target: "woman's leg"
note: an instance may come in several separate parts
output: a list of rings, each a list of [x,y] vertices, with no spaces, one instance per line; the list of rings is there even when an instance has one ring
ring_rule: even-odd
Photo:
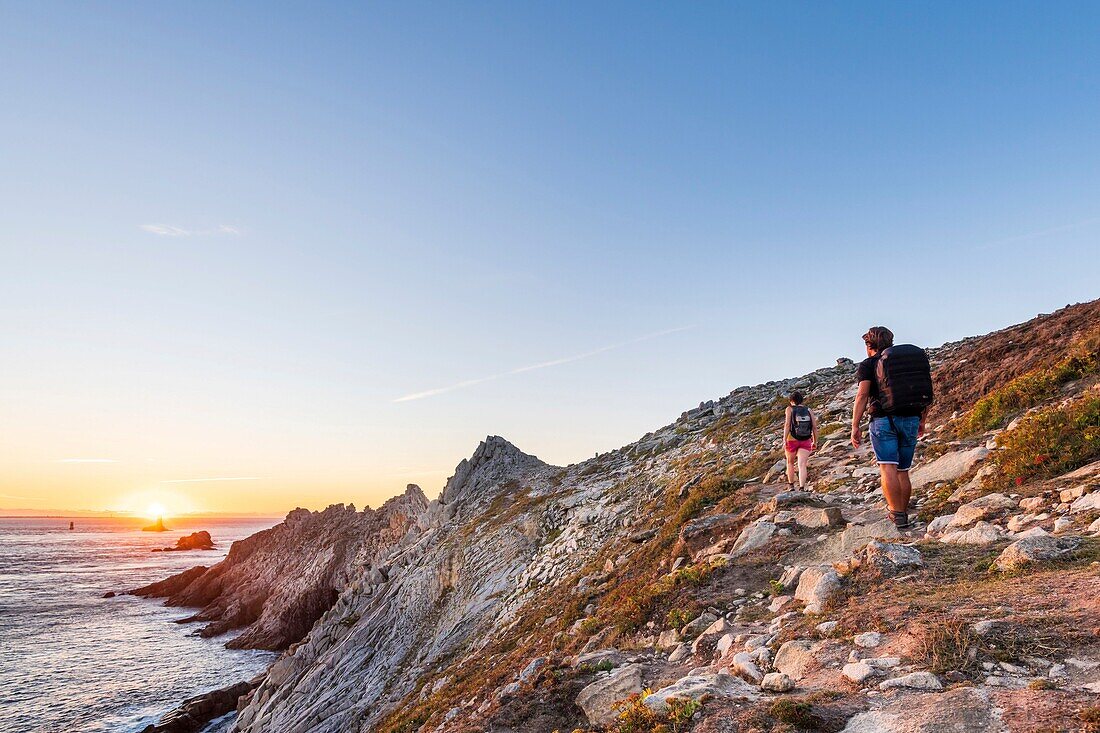
[[[795,468],[797,458],[796,454],[789,451],[785,451],[786,461],[786,466],[787,482],[790,486],[794,484]]]
[[[797,453],[797,462],[800,488],[805,488],[807,483],[807,469],[808,459],[810,455],[810,451],[804,448],[800,448]]]

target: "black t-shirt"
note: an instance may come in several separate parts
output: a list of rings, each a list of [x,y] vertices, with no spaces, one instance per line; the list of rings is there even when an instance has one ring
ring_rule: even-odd
[[[857,382],[870,381],[870,396],[868,404],[868,414],[872,417],[880,417],[884,416],[878,397],[879,393],[876,375],[876,370],[878,359],[878,354],[867,358],[858,365],[856,376]]]
[[[883,410],[879,401],[879,389],[876,374],[876,370],[879,357],[875,355],[864,360],[857,366],[857,383],[865,380],[870,382],[871,386],[868,407],[868,416],[873,417],[884,417],[888,414]],[[900,417],[920,416],[920,411],[905,410],[889,414]]]

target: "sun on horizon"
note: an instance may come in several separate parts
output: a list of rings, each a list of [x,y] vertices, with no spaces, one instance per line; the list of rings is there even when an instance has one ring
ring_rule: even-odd
[[[144,516],[149,519],[155,519],[168,517],[169,513],[163,504],[158,502],[154,502],[149,504],[145,513]]]

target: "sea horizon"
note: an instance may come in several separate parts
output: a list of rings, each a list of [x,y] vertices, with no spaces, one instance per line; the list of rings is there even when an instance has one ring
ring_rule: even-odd
[[[211,566],[225,557],[233,542],[275,525],[281,519],[248,517],[166,517],[168,532],[142,532],[143,517],[76,517],[71,531],[68,517],[47,517],[0,517],[0,635],[21,641],[0,657],[0,729],[16,733],[46,730],[135,732],[156,721],[186,698],[261,674],[275,656],[273,652],[225,649],[233,633],[203,640],[195,634],[199,625],[177,623],[195,612],[194,608],[168,607],[161,601],[125,595],[126,591],[199,565]],[[211,551],[152,552],[175,544],[177,538],[198,530],[210,531],[216,547]]]

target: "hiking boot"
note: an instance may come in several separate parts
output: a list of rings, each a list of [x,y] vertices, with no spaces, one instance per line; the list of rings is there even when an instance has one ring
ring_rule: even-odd
[[[913,525],[910,521],[907,511],[894,511],[890,510],[889,514],[897,529],[902,531],[911,529]]]

